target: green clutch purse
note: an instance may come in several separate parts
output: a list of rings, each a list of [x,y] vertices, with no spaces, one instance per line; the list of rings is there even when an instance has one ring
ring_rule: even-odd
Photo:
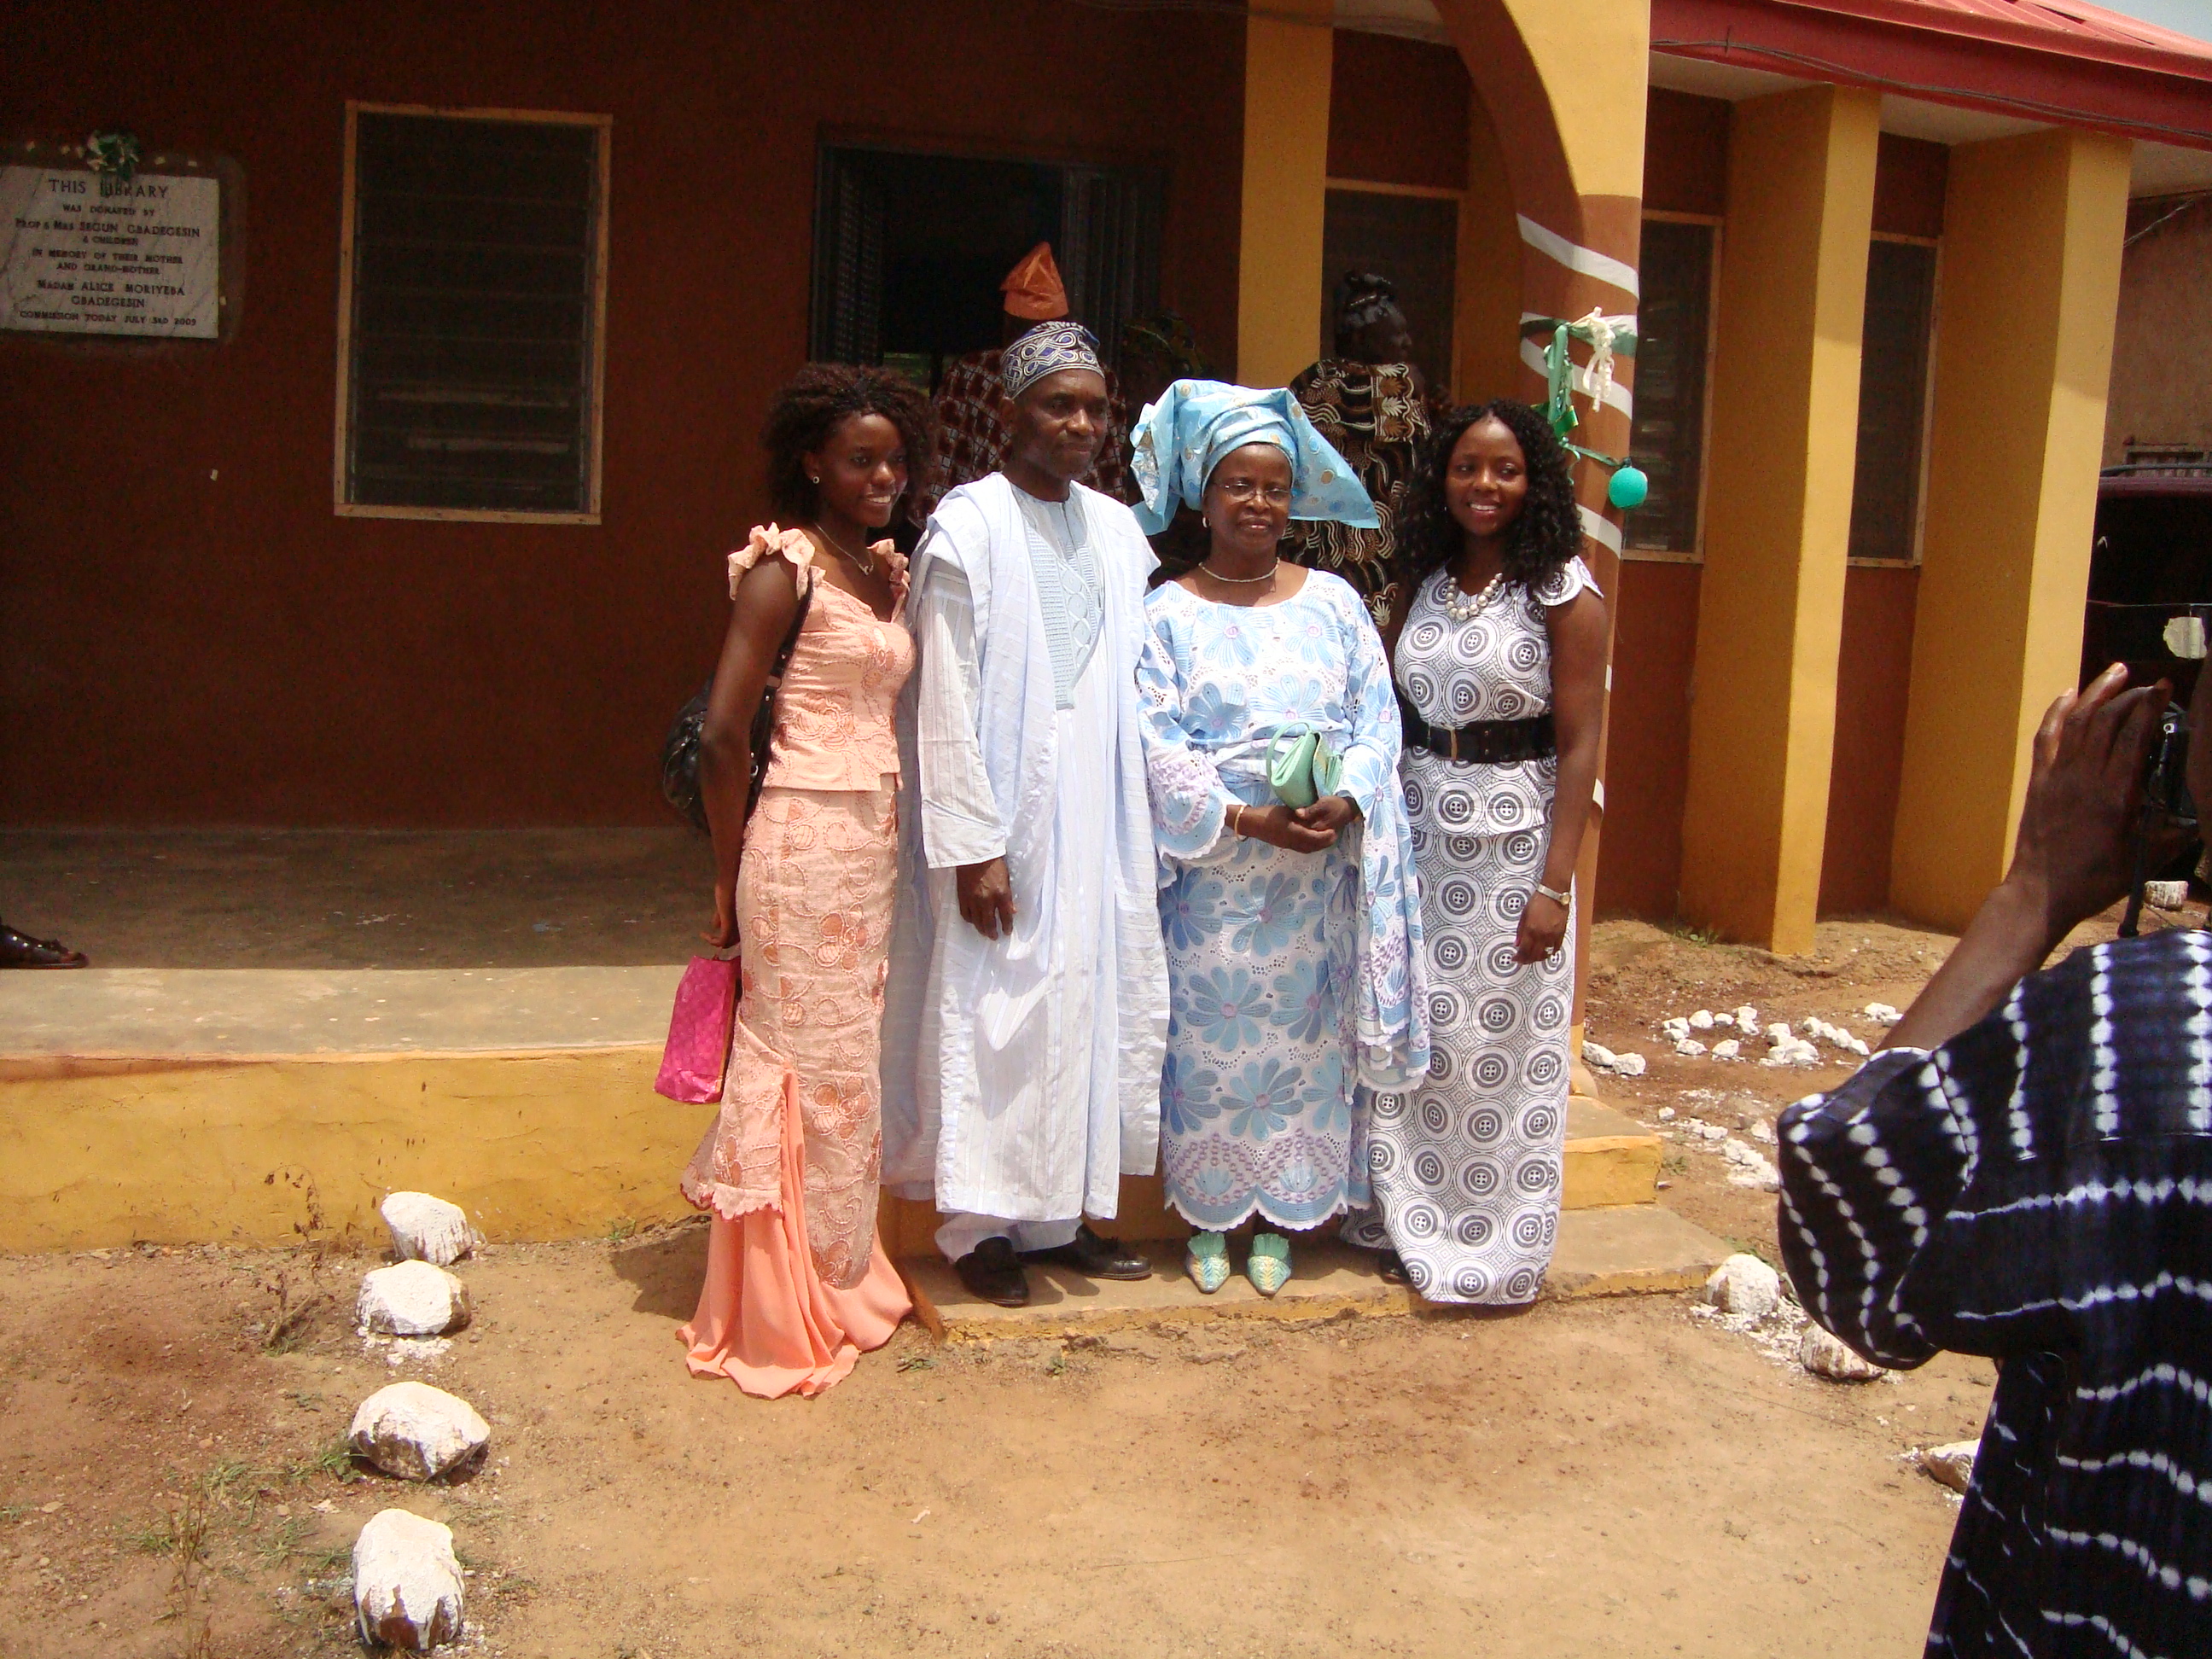
[[[1271,789],[1277,799],[1295,809],[1312,805],[1319,797],[1336,793],[1342,769],[1341,757],[1313,731],[1292,726],[1277,734],[1268,753],[1268,775]]]

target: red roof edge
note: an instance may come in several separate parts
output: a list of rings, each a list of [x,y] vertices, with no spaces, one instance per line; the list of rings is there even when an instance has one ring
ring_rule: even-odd
[[[2021,21],[2016,6],[1996,15],[1992,0],[1652,0],[1652,49],[1659,52],[1890,92],[1930,101],[2192,148],[2212,149],[2212,45],[2187,52],[2163,43],[2115,38],[2117,31]]]

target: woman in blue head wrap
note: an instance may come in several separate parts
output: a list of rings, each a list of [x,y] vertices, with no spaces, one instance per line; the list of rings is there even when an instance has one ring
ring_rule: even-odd
[[[1342,579],[1282,562],[1279,551],[1292,519],[1373,525],[1368,495],[1288,394],[1185,379],[1145,411],[1133,447],[1140,524],[1155,533],[1183,502],[1202,513],[1210,545],[1198,567],[1152,591],[1139,680],[1170,981],[1170,1025],[1163,1084],[1163,1162],[1168,1202],[1196,1228],[1186,1266],[1202,1291],[1218,1290],[1231,1271],[1225,1233],[1257,1217],[1246,1271],[1257,1290],[1272,1296],[1291,1274],[1287,1237],[1369,1202],[1364,1129],[1368,1091],[1404,1089],[1429,1061],[1419,906],[1398,769],[1399,721],[1382,642],[1359,596]],[[1310,737],[1320,764],[1297,764]]]

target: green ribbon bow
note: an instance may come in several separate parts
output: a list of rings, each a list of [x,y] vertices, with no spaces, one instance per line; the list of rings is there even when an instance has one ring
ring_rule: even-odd
[[[1548,394],[1543,412],[1558,436],[1571,453],[1616,470],[1625,462],[1587,450],[1569,441],[1569,435],[1580,423],[1572,402],[1575,368],[1570,354],[1570,341],[1580,341],[1592,349],[1587,372],[1594,384],[1587,394],[1595,404],[1601,403],[1611,384],[1613,357],[1634,357],[1638,337],[1634,314],[1607,315],[1596,307],[1576,321],[1550,317],[1529,317],[1521,324],[1524,337],[1533,339],[1550,336],[1543,352]]]

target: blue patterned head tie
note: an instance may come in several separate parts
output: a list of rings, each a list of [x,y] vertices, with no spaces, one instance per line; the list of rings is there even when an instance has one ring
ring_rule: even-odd
[[[1096,337],[1081,324],[1060,320],[1041,324],[1018,337],[1002,354],[1001,379],[1006,396],[1015,398],[1044,376],[1067,369],[1086,369],[1103,374]]]
[[[1291,519],[1331,520],[1362,528],[1380,524],[1374,502],[1341,455],[1317,429],[1287,388],[1256,390],[1211,380],[1187,379],[1176,381],[1143,413],[1133,434],[1133,471],[1144,498],[1133,510],[1146,535],[1159,534],[1173,519],[1179,502],[1199,509],[1206,483],[1222,458],[1236,449],[1255,442],[1273,445],[1287,455],[1292,469]]]

